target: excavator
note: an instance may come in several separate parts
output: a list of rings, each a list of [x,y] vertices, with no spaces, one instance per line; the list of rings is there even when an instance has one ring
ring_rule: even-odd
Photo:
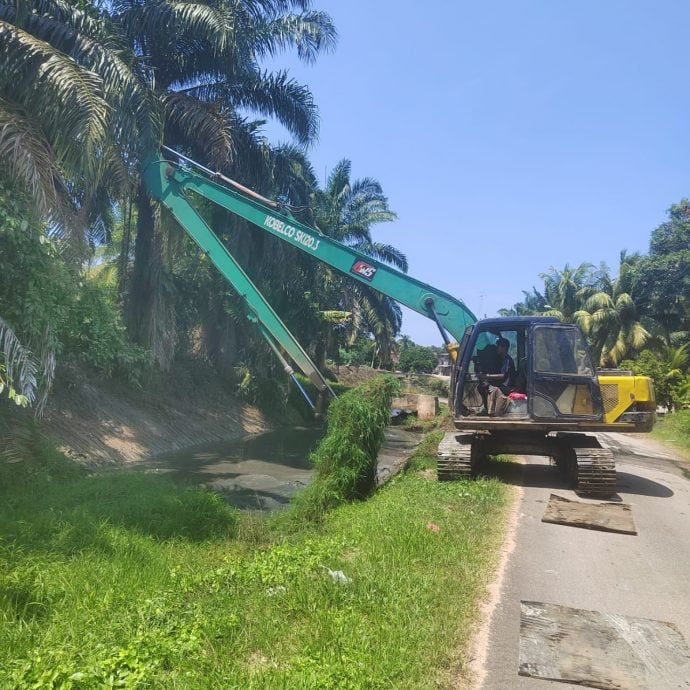
[[[620,370],[596,370],[586,339],[577,326],[544,316],[507,317],[478,320],[464,302],[335,240],[295,219],[288,206],[277,203],[165,146],[162,154],[154,155],[144,163],[143,179],[151,195],[165,206],[245,301],[247,316],[256,326],[315,413],[319,415],[324,397],[334,394],[325,378],[233,256],[191,203],[196,195],[248,221],[257,231],[266,232],[434,321],[453,361],[449,403],[454,413],[454,431],[445,434],[438,451],[437,476],[440,481],[470,478],[485,456],[499,454],[525,454],[551,457],[579,494],[595,497],[611,497],[616,491],[615,463],[611,450],[602,446],[593,432],[647,433],[654,426],[656,405],[652,380]],[[487,413],[486,394],[491,373],[500,369],[497,346],[499,342],[515,357],[515,392],[500,398],[500,406]],[[311,380],[320,395],[315,403],[297,377],[288,359]]]

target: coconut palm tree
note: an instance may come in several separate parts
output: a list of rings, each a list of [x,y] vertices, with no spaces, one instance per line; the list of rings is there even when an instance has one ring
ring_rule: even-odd
[[[645,346],[649,338],[649,334],[640,321],[633,301],[629,294],[620,292],[614,287],[612,294],[603,291],[595,293],[586,300],[582,309],[575,313],[575,320],[588,337],[591,344],[593,357],[602,366],[616,366],[621,360],[633,356]]]
[[[646,345],[650,335],[640,321],[634,301],[625,289],[629,284],[630,264],[637,259],[622,251],[618,277],[612,280],[604,270],[599,273],[596,286],[591,285],[580,290],[579,294],[583,305],[574,313],[574,320],[588,337],[592,347],[594,360],[602,366],[617,366],[620,361],[633,356]]]
[[[580,308],[584,294],[597,284],[594,275],[595,269],[593,265],[588,263],[583,263],[576,267],[571,267],[568,263],[560,270],[552,266],[547,272],[539,274],[544,282],[545,316],[554,316],[566,323],[574,323],[575,314]]]

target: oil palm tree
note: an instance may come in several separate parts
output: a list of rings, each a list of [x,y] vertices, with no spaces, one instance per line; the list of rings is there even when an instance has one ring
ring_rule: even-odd
[[[499,316],[524,316],[541,314],[545,312],[547,301],[543,295],[533,287],[531,291],[522,290],[524,298],[522,301],[516,303],[510,308],[498,309]]]
[[[369,177],[351,181],[351,162],[344,158],[332,170],[323,189],[317,189],[314,195],[314,206],[317,227],[325,234],[363,253],[385,262],[403,271],[407,271],[408,266],[406,256],[393,246],[375,241],[371,233],[372,226],[378,223],[394,221],[397,216],[389,207],[387,199],[379,182]],[[360,335],[371,333],[376,340],[381,362],[388,365],[395,338],[399,332],[402,322],[402,315],[399,307],[395,301],[352,279],[339,276],[327,267],[320,267],[320,282],[327,288],[322,295],[333,305],[352,314],[350,333],[351,343]],[[321,349],[320,359],[325,359],[325,352]]]
[[[52,238],[61,240],[61,257],[81,260],[94,229],[104,229],[113,202],[128,185],[139,144],[149,149],[158,145],[160,126],[159,107],[149,86],[146,71],[108,15],[87,2],[77,5],[61,0],[0,1],[0,178],[13,181],[13,203],[20,207],[24,226],[35,209],[42,220],[48,220]],[[29,344],[38,354],[38,369],[28,378],[17,370],[12,357],[22,351],[18,340],[13,342],[8,325],[2,322],[3,366],[7,381],[17,390],[36,389],[36,411],[41,411],[55,371],[55,324],[49,319],[41,335],[31,337]],[[32,401],[31,394],[22,392],[20,400]]]
[[[248,112],[277,119],[302,143],[312,141],[318,129],[317,112],[310,91],[283,71],[271,73],[261,69],[261,60],[287,49],[295,49],[301,59],[312,62],[319,53],[333,46],[336,34],[330,18],[324,13],[310,10],[308,0],[209,0],[195,3],[172,0],[116,0],[113,6],[114,15],[136,53],[144,56],[155,77],[155,91],[163,107],[165,140],[168,145],[180,148],[202,162],[249,182],[265,179],[265,148],[260,145],[256,123],[242,115]],[[137,191],[138,218],[133,270],[128,302],[130,331],[138,341],[152,347],[160,365],[168,366],[171,355],[170,348],[158,347],[174,341],[174,326],[167,296],[170,287],[165,268],[166,239],[159,218],[144,189]]]
[[[121,189],[130,173],[128,162],[140,141],[150,148],[158,142],[158,107],[148,86],[144,69],[108,16],[91,5],[79,6],[60,0],[27,0],[21,3],[0,0],[0,102],[0,166],[29,190],[42,213],[57,219],[74,219],[75,211],[82,213],[71,226],[83,230],[107,204],[107,191]]]

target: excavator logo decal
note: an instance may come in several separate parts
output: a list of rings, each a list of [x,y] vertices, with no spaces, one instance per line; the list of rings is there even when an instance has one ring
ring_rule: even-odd
[[[292,241],[300,244],[315,252],[321,243],[319,239],[301,230],[296,229],[294,226],[287,224],[277,218],[267,215],[264,221],[265,226],[286,237]]]
[[[378,268],[362,260],[356,260],[351,268],[351,272],[371,282]]]

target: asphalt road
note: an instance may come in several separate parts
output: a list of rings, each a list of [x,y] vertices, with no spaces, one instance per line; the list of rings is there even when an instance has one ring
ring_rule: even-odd
[[[642,436],[601,433],[600,440],[614,451],[618,473],[618,493],[622,501],[631,505],[638,536],[600,532],[540,522],[551,493],[577,500],[581,500],[561,482],[557,471],[545,458],[527,457],[522,465],[497,463],[489,468],[489,474],[500,474],[504,480],[521,487],[516,523],[495,604],[484,629],[485,655],[479,653],[476,690],[544,690],[549,687],[564,689],[565,684],[518,676],[518,643],[521,600],[539,601],[566,606],[673,622],[690,645],[690,461],[682,459],[667,447]],[[680,682],[677,687],[690,687],[689,678]]]

